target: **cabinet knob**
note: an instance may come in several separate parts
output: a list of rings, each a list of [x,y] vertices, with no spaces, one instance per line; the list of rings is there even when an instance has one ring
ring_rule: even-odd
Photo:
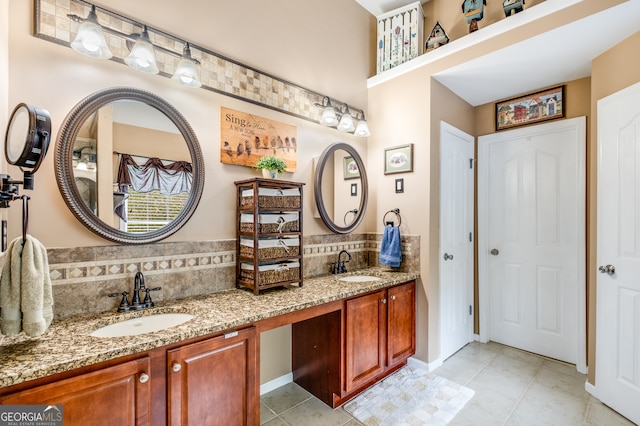
[[[392,301],[395,301],[396,300],[396,296],[394,295],[392,295],[391,298]]]
[[[139,379],[140,383],[147,383],[149,380],[149,375],[145,373],[141,373]]]
[[[387,303],[387,299],[386,298],[382,298],[384,299],[381,299],[381,303],[386,304]]]
[[[175,372],[179,372],[181,369],[181,364],[179,363],[174,363],[172,366],[172,370]]]

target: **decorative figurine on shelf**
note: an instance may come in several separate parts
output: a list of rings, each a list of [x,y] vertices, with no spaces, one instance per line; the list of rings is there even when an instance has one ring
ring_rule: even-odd
[[[478,26],[477,22],[483,18],[484,7],[486,4],[486,0],[464,0],[462,4],[462,10],[465,16],[466,21],[469,25],[469,34],[477,30]]]
[[[503,2],[503,6],[504,12],[506,17],[508,17],[512,14],[511,12],[513,11],[513,14],[521,12],[524,8],[525,0],[504,0]]]
[[[434,48],[434,49],[449,42],[449,38],[446,33],[444,29],[438,21],[433,28],[427,40],[426,45],[426,49]]]

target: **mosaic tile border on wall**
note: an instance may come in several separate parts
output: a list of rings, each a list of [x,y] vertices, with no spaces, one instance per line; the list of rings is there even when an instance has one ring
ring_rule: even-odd
[[[200,78],[203,89],[229,96],[291,115],[316,123],[320,121],[322,110],[314,105],[323,103],[323,95],[238,62],[200,46],[190,43],[192,57],[200,62]],[[84,18],[89,14],[90,7],[77,0],[35,0],[35,37],[69,47],[80,24],[69,19],[66,14],[73,14]],[[116,18],[97,9],[98,21],[103,25],[124,34],[131,34],[141,31],[122,16]],[[109,60],[124,64],[123,58],[130,53],[123,38],[106,33],[105,35],[108,45],[114,56]],[[180,58],[156,50],[156,60],[161,75],[171,78]],[[170,37],[164,36],[149,24],[151,40],[154,44],[175,52],[182,52],[183,45]]]

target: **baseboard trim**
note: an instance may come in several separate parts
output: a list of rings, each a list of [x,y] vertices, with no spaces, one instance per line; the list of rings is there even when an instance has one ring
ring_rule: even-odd
[[[438,359],[430,363],[425,362],[414,357],[410,357],[407,361],[407,365],[414,366],[420,368],[425,369],[429,372],[433,371],[434,370],[442,365],[442,360]]]
[[[293,373],[289,373],[284,375],[265,383],[260,385],[260,395],[263,395],[289,383],[293,382]]]

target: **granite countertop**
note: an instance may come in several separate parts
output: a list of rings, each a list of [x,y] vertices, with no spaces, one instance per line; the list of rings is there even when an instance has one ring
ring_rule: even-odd
[[[250,291],[235,289],[203,296],[156,304],[155,308],[125,313],[110,312],[99,314],[78,316],[54,321],[45,334],[37,338],[30,338],[22,333],[16,336],[5,337],[0,346],[0,388],[112,359],[149,350],[193,338],[244,326],[269,318],[412,280],[418,277],[417,273],[397,272],[382,268],[369,268],[340,275],[332,275],[305,279],[303,287],[294,286],[267,291],[257,297]],[[194,315],[193,319],[183,324],[162,331],[134,336],[111,338],[92,337],[88,334],[101,327],[123,320],[151,314],[170,312],[188,313]],[[350,275],[373,275],[382,279],[377,281],[357,282],[343,282],[339,278]]]

